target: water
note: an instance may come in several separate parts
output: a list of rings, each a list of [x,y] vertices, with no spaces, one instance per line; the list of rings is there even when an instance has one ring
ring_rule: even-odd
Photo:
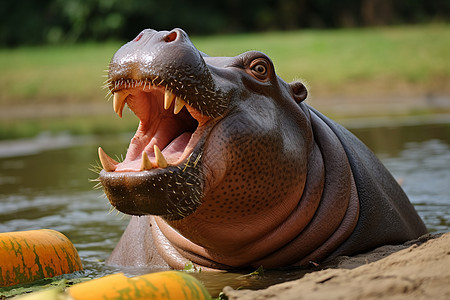
[[[450,230],[450,191],[448,187],[450,183],[450,123],[413,125],[409,123],[404,126],[395,126],[351,129],[353,132],[371,148],[400,183],[430,232],[445,232]]]
[[[111,211],[111,207],[101,190],[93,189],[94,183],[88,179],[96,179],[96,174],[88,169],[97,162],[97,148],[100,144],[109,153],[124,154],[131,135],[102,137],[77,137],[66,135],[51,136],[44,134],[32,139],[8,142],[0,142],[0,232],[49,228],[60,231],[69,237],[78,250],[83,262],[85,276],[97,277],[123,270],[128,275],[137,275],[152,271],[148,269],[122,269],[106,266],[104,262],[112,251],[128,222],[129,217]],[[431,232],[442,232],[450,230],[450,191],[448,187],[450,180],[450,122],[439,124],[408,124],[400,126],[375,126],[367,127],[353,126],[352,131],[359,137],[378,155],[388,168],[400,182]],[[270,273],[265,282],[231,273],[197,275],[214,295],[226,285],[254,287],[287,280],[302,276],[297,272],[278,271]]]

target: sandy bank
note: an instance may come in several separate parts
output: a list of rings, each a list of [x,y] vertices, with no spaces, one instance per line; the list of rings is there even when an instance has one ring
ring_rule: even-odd
[[[427,234],[418,239],[401,245],[380,247],[368,253],[350,257],[341,257],[331,262],[328,269],[307,274],[301,279],[272,286],[266,289],[257,291],[243,290],[234,290],[228,286],[223,289],[229,300],[286,299],[450,299],[450,232],[439,235]]]

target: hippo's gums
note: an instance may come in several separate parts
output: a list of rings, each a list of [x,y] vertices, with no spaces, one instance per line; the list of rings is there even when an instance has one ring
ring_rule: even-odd
[[[252,51],[233,57],[210,57],[197,50],[182,29],[169,31],[144,30],[136,38],[119,49],[110,62],[108,85],[114,97],[114,110],[120,117],[126,103],[141,121],[124,158],[120,164],[98,149],[103,168],[99,178],[110,202],[118,211],[134,216],[109,260],[109,264],[128,265],[148,265],[181,269],[189,261],[205,269],[235,269],[262,266],[266,268],[307,265],[311,261],[318,262],[341,255],[353,255],[387,243],[401,243],[426,233],[426,228],[397,182],[368,148],[349,132],[304,103],[307,93],[305,86],[299,82],[287,83],[277,76],[271,60],[264,53]]]

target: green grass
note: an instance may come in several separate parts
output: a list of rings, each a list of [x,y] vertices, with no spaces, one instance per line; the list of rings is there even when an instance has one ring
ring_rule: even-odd
[[[319,95],[329,92],[344,92],[358,89],[358,85],[348,87],[355,83],[375,83],[388,91],[405,84],[424,88],[445,89],[450,75],[450,25],[436,25],[367,29],[326,30],[322,31],[313,30],[203,37],[192,37],[193,41],[197,48],[212,56],[233,56],[248,50],[261,50],[270,56],[274,62],[279,75],[288,82],[301,77],[312,86]],[[8,104],[24,104],[32,102],[79,102],[104,101],[105,91],[101,88],[108,63],[115,51],[121,46],[118,42],[107,44],[89,44],[58,47],[53,46],[12,49],[0,49],[0,105]]]
[[[47,102],[86,102],[98,99],[102,100],[105,93],[101,88],[105,78],[108,63],[114,52],[121,44],[91,44],[67,46],[39,47],[12,49],[0,49],[0,67],[2,71],[0,75],[0,105],[7,104],[21,104]]]
[[[414,85],[418,84],[423,88],[435,88],[437,84],[441,84],[440,88],[444,88],[450,76],[450,25],[437,25],[381,28],[332,30],[320,31],[312,30],[276,33],[254,34],[234,36],[224,36],[195,39],[197,47],[212,55],[235,55],[246,50],[260,50],[270,56],[274,62],[278,74],[287,81],[302,78],[314,86],[319,87],[318,93],[340,91],[345,92],[359,88],[356,86],[352,88],[344,85],[362,82],[380,84],[388,90],[395,90],[397,85],[409,84]]]
[[[274,62],[278,75],[289,82],[298,78],[306,82],[311,95],[316,98],[338,95],[342,96],[406,94],[413,95],[423,95],[430,92],[449,95],[450,88],[450,23],[429,25],[379,28],[328,30],[310,30],[201,37],[192,37],[193,42],[199,50],[213,56],[233,56],[249,50],[260,50],[270,56]],[[84,104],[89,111],[88,103],[106,104],[106,91],[102,88],[110,58],[122,44],[121,43],[85,44],[65,46],[26,47],[14,49],[0,49],[0,139],[21,136],[29,136],[43,130],[54,131],[70,128],[70,131],[83,133],[108,131],[112,123],[123,122],[118,120],[112,121],[104,117],[84,119],[79,116],[54,118],[53,123],[45,119],[35,119],[21,120],[18,125],[18,116],[12,117],[8,115],[8,108],[30,105],[37,108],[35,112],[38,118],[42,107],[75,103]],[[137,121],[129,117],[126,124],[119,125],[122,130],[130,129]],[[110,116],[114,115],[111,109],[103,112]]]

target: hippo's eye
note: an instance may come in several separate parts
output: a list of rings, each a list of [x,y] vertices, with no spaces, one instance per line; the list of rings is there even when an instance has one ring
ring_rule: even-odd
[[[266,59],[261,58],[257,58],[259,59],[255,59],[250,65],[250,68],[251,72],[256,78],[260,80],[264,80],[268,78],[269,70],[270,66]]]
[[[261,64],[256,65],[253,69],[253,70],[259,74],[263,75],[266,74],[267,71],[265,66]]]

